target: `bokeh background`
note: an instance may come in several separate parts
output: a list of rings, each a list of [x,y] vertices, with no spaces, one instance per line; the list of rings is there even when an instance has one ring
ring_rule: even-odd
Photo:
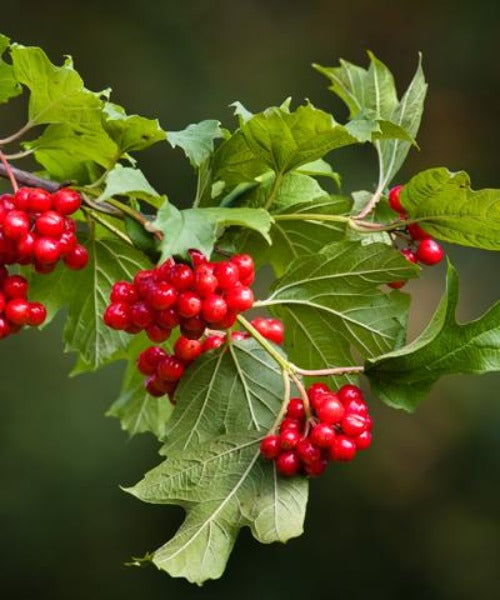
[[[259,546],[246,530],[239,537],[224,578],[199,589],[149,568],[133,569],[122,564],[132,556],[154,549],[169,537],[182,520],[182,510],[144,505],[120,491],[118,485],[133,483],[158,460],[156,443],[147,435],[129,441],[116,421],[102,417],[118,389],[123,366],[68,380],[73,357],[62,355],[61,319],[43,334],[32,331],[0,343],[0,595],[5,598],[63,600],[131,598],[214,599],[385,598],[460,600],[497,597],[500,581],[500,411],[499,376],[445,378],[413,417],[375,404],[376,442],[371,451],[313,483],[304,536],[286,545]],[[367,47],[390,65],[402,87],[410,80],[419,50],[423,50],[430,91],[420,137],[421,153],[414,152],[399,180],[418,169],[441,165],[470,171],[475,187],[500,187],[500,164],[497,141],[500,118],[500,63],[498,56],[500,5],[496,0],[395,2],[351,0],[344,3],[328,1],[201,1],[89,0],[43,3],[27,0],[1,3],[0,30],[21,43],[42,45],[56,63],[70,52],[91,90],[113,86],[115,98],[132,112],[159,117],[163,126],[171,130],[208,117],[231,123],[230,101],[240,100],[253,111],[293,96],[298,103],[305,97],[343,118],[346,112],[326,90],[325,81],[310,69],[310,62],[334,65],[339,57],[363,63]],[[478,317],[499,295],[499,261],[493,253],[448,247],[449,254],[461,272],[462,290],[459,317]],[[189,167],[182,156],[163,143],[144,153],[143,166],[154,185],[180,204],[189,202],[194,186]],[[343,173],[347,190],[370,186],[376,179],[374,155],[369,149],[338,152],[334,166]],[[422,329],[442,291],[443,269],[427,269],[424,280],[410,285],[417,297],[412,316],[412,336]],[[22,113],[1,111],[0,132],[7,134],[21,124]]]

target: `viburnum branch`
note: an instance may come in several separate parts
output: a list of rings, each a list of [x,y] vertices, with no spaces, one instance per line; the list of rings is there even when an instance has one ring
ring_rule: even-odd
[[[288,371],[284,369],[282,369],[283,384],[284,388],[282,404],[274,422],[269,432],[270,434],[274,433],[279,426],[286,412],[290,398],[291,385],[290,384],[290,379]]]
[[[5,156],[7,160],[16,160],[24,158],[33,154],[34,150],[33,149],[29,149],[12,154],[6,155]]]
[[[354,373],[364,373],[364,366],[354,366],[338,367],[321,369],[313,370],[303,369],[293,364],[291,364],[292,369],[297,373],[304,376],[314,377],[325,376],[340,376],[349,374]]]
[[[0,139],[0,146],[4,146],[13,142],[20,138],[28,131],[33,127],[33,124],[29,121],[16,132],[9,136],[3,139]]]
[[[164,235],[160,230],[156,229],[150,220],[144,215],[140,212],[121,202],[113,198],[108,199],[108,203],[115,207],[119,209],[123,212],[142,225],[146,231],[153,234],[160,242],[163,239]]]
[[[314,214],[308,213],[300,214],[302,213],[294,213],[296,214],[291,214],[273,215],[273,219],[276,221],[292,221],[296,220],[307,221],[322,221],[343,222],[348,223],[350,222],[350,218],[346,216],[338,215]]]
[[[253,325],[244,317],[240,314],[237,318],[238,321],[260,344],[278,363],[281,367],[287,371],[290,371],[290,363],[267,341],[265,337],[261,335]]]
[[[87,194],[80,192],[84,203],[94,210],[94,211],[113,216],[117,218],[123,219],[123,212],[115,207],[105,202],[98,203],[89,198]]]
[[[133,247],[134,245],[131,239],[127,235],[111,224],[100,217],[96,211],[90,208],[82,207],[82,209],[86,214],[90,215],[93,220],[98,223],[112,233],[117,237],[129,245]]]
[[[8,162],[4,154],[0,150],[0,160],[5,170],[7,176],[10,181],[14,193],[18,191],[18,185],[15,177],[11,167]]]
[[[31,187],[36,187],[44,189],[49,192],[53,193],[65,185],[57,182],[51,181],[33,174],[29,172],[10,166],[10,170],[13,174],[18,184],[22,184]],[[9,173],[7,168],[2,164],[0,164],[0,177],[9,178]]]
[[[297,376],[295,372],[291,370],[290,376],[298,390],[304,404],[305,413],[306,417],[306,421],[309,421],[312,417],[312,411],[308,395],[306,390],[303,384]]]

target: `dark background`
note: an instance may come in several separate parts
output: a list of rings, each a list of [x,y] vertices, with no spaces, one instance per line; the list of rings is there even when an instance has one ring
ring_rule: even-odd
[[[351,465],[337,467],[312,485],[305,535],[285,546],[259,546],[245,530],[239,538],[223,579],[199,589],[149,568],[135,569],[122,566],[131,556],[144,554],[169,538],[183,517],[180,509],[145,505],[118,490],[119,484],[132,484],[157,461],[157,445],[148,435],[128,441],[116,421],[102,417],[119,388],[122,366],[68,380],[73,357],[62,356],[61,321],[42,334],[33,331],[0,343],[0,594],[7,599],[168,599],[387,598],[458,600],[495,597],[499,587],[500,525],[499,505],[500,451],[499,376],[445,378],[413,417],[375,403],[376,444]],[[239,98],[250,110],[258,110],[292,95],[297,103],[305,97],[343,118],[344,110],[326,90],[326,81],[312,71],[310,62],[334,65],[339,57],[365,63],[365,49],[371,49],[392,68],[402,89],[415,69],[417,50],[423,50],[430,91],[420,138],[421,153],[414,152],[400,179],[421,168],[441,165],[469,170],[475,187],[500,187],[500,165],[497,143],[500,116],[499,5],[497,1],[389,2],[359,1],[146,2],[137,0],[39,3],[26,0],[1,3],[0,30],[21,43],[42,45],[56,63],[69,52],[90,89],[114,88],[114,98],[133,112],[159,117],[165,129],[176,129],[206,117],[231,122],[229,103]],[[492,253],[447,247],[462,276],[460,318],[475,318],[498,296],[498,258]],[[190,201],[194,181],[183,157],[163,143],[144,153],[143,166],[154,185],[178,204]],[[370,150],[344,151],[333,156],[349,190],[372,185],[376,178],[374,155]],[[423,280],[409,287],[417,295],[412,320],[412,336],[422,329],[442,291],[443,269],[428,269]],[[21,113],[0,112],[0,133],[9,134],[21,125]]]

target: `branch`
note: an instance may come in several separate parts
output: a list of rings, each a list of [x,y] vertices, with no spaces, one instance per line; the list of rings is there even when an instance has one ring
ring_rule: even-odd
[[[31,187],[38,187],[46,190],[52,193],[64,186],[61,183],[55,182],[36,176],[31,173],[14,167],[9,167],[18,183]],[[8,169],[2,163],[0,166],[0,177],[9,179]]]

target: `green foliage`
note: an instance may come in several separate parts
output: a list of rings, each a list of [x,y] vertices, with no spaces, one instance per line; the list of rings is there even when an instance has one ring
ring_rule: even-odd
[[[193,167],[200,167],[205,160],[207,160],[214,150],[214,141],[223,136],[219,121],[213,120],[206,120],[196,124],[192,124],[182,131],[169,131],[167,139],[173,148],[179,146],[184,152]]]
[[[475,191],[471,189],[469,176],[464,172],[452,173],[443,167],[424,171],[412,178],[403,190],[402,203],[410,219],[417,219],[427,232],[438,239],[458,244],[491,250],[500,250],[500,190],[486,189]]]
[[[468,323],[460,324],[456,322],[456,311],[458,300],[458,276],[454,267],[448,262],[446,291],[432,319],[421,335],[410,344],[390,353],[368,360],[366,373],[377,396],[391,406],[412,410],[424,399],[433,385],[441,376],[452,373],[468,373],[479,374],[500,370],[500,303],[497,303],[481,317]]]
[[[104,189],[98,199],[99,203],[115,196],[129,196],[142,199],[158,209],[163,203],[165,198],[159,195],[146,179],[144,175],[140,170],[130,167],[125,167],[118,163],[106,176],[104,183]]]
[[[9,46],[10,40],[4,35],[0,34],[0,104],[2,104],[14,97],[22,93],[22,89],[15,76],[14,75],[12,66],[4,61],[2,57]]]

